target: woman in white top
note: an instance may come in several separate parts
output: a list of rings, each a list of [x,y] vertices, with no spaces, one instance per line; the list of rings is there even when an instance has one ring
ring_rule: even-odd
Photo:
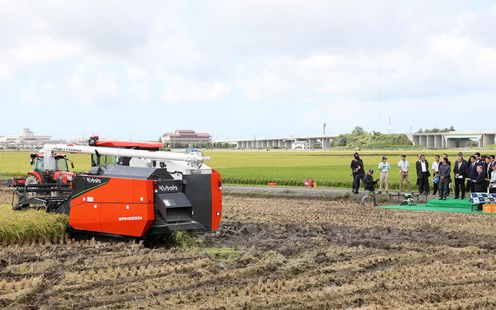
[[[390,165],[388,161],[387,163],[387,157],[383,156],[381,161],[378,165],[379,170],[380,174],[380,183],[379,194],[383,193],[382,192],[383,187],[385,188],[386,192],[386,194],[389,194],[388,190],[389,184],[389,175]]]
[[[432,175],[434,179],[433,180],[433,195],[435,195],[438,193],[439,189],[439,180],[440,182],[439,175],[440,157],[439,155],[435,155],[435,159],[432,164]]]

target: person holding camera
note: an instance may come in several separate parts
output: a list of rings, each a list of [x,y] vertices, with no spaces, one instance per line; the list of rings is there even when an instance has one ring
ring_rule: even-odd
[[[375,191],[375,187],[378,182],[379,181],[377,179],[373,179],[374,170],[370,169],[366,175],[364,176],[362,180],[364,184],[365,190],[363,198],[362,196],[361,204],[362,206],[367,202],[369,201],[369,197],[372,196],[373,198],[374,206],[378,206],[377,201],[376,193]]]

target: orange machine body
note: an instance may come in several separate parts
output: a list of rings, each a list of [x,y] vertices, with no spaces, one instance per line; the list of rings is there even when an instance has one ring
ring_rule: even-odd
[[[72,185],[74,188],[83,186],[84,190],[80,191],[72,197],[70,204],[69,224],[73,229],[108,234],[138,237],[142,237],[154,222],[154,194],[153,181],[149,180],[118,178],[113,177],[109,178],[94,176],[84,176],[86,177],[76,179]]]
[[[212,201],[211,206],[211,218],[212,216],[211,229],[212,231],[216,231],[219,227],[222,214],[222,186],[221,175],[216,170],[212,170],[211,179],[211,197]]]

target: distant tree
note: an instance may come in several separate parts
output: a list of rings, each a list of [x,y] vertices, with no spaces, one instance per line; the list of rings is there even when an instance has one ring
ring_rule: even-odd
[[[331,144],[332,147],[366,148],[382,148],[394,146],[408,146],[412,145],[412,143],[405,134],[384,134],[380,132],[376,131],[368,132],[360,127],[356,127],[351,134],[342,134],[334,138]]]
[[[346,134],[342,134],[334,138],[331,144],[331,146],[336,147],[346,147],[348,142],[348,136],[350,136]]]
[[[361,135],[365,133],[366,133],[364,129],[361,127],[358,126],[354,128],[351,133],[353,135]]]
[[[445,128],[441,129],[437,128],[427,129],[424,130],[420,129],[416,132],[419,133],[443,133],[455,131],[455,128],[452,126],[448,127],[450,128]]]

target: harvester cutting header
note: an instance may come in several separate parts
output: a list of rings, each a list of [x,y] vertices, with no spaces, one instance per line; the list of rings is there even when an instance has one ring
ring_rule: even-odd
[[[44,209],[48,211],[68,214],[70,228],[74,230],[125,236],[142,237],[166,233],[176,230],[217,230],[221,219],[222,207],[221,179],[219,173],[204,164],[208,158],[199,152],[181,153],[159,151],[157,143],[150,143],[126,141],[102,141],[92,136],[88,146],[68,144],[46,144],[41,153],[35,155],[36,161],[35,170],[25,179],[13,179],[14,193],[13,209],[20,210],[30,208]],[[60,171],[60,160],[66,161],[66,157],[60,153],[74,153],[91,154],[91,169],[88,173],[76,174],[68,171],[67,163]],[[48,178],[37,178],[38,175],[53,176]]]

